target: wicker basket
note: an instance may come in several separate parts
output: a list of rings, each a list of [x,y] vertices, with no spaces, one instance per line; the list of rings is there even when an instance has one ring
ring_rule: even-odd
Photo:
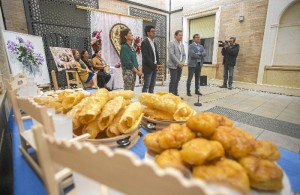
[[[123,134],[119,136],[108,138],[102,138],[104,137],[102,133],[99,133],[97,137],[94,139],[86,139],[85,141],[89,142],[95,145],[100,145],[102,144],[107,146],[111,148],[122,148],[129,149],[135,145],[138,141],[141,135],[138,128],[136,130],[128,134]],[[73,133],[74,137],[81,135],[81,130],[73,130]]]
[[[177,123],[180,124],[186,123],[186,121],[174,121],[162,120],[158,120],[150,118],[144,116],[142,119],[141,124],[142,127],[148,131],[154,131],[161,130],[173,123]]]

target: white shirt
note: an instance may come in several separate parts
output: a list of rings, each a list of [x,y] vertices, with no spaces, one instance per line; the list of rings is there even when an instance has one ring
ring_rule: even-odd
[[[154,55],[154,64],[157,64],[156,53],[155,47],[154,44],[154,40],[152,40],[148,37],[147,37],[149,41],[153,51]]]
[[[174,41],[177,43],[179,51],[180,51],[180,63],[183,59],[183,55],[182,51],[181,42],[179,42],[176,40]]]

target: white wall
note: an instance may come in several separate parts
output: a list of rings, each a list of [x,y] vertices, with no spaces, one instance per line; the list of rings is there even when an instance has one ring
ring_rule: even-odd
[[[281,17],[291,4],[296,3],[294,2],[299,2],[299,0],[270,0],[269,2],[265,28],[262,49],[261,57],[258,74],[257,81],[257,83],[262,83],[263,79],[264,69],[266,65],[273,65],[274,63],[274,58],[276,45],[278,34],[278,30]]]
[[[286,66],[291,65],[300,67],[300,1],[298,1],[298,2],[289,7],[286,11],[282,16],[280,21],[276,46],[274,57],[273,65],[279,65]]]

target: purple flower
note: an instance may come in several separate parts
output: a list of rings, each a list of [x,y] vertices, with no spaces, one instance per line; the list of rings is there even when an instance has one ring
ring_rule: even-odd
[[[17,44],[16,43],[12,41],[8,41],[7,43],[7,47],[11,52],[16,53],[17,51],[17,46],[16,48]]]
[[[39,53],[38,52],[35,56],[35,59],[40,63],[42,63],[44,60],[43,56]]]
[[[30,41],[26,41],[25,46],[25,47],[27,50],[27,51],[31,53],[31,51],[32,53],[34,48],[31,42]]]
[[[20,43],[24,43],[24,39],[21,37],[17,37],[17,38],[19,42]]]

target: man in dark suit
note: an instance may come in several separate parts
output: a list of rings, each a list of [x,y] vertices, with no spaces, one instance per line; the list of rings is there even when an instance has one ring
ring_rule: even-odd
[[[200,80],[201,68],[203,65],[203,61],[206,54],[202,45],[200,45],[200,35],[198,34],[194,34],[193,37],[193,43],[189,45],[188,54],[188,70],[187,89],[187,95],[192,97],[190,88],[192,79],[194,74],[195,74],[195,94],[202,95],[200,92],[199,87],[200,89]]]
[[[155,35],[155,27],[150,25],[149,25],[145,27],[144,31],[147,37],[147,38],[143,40],[141,45],[142,61],[142,71],[144,75],[144,84],[142,90],[142,92],[146,92],[153,93],[154,91],[154,87],[156,82],[157,66],[159,63],[160,65],[159,61],[158,50],[156,44],[154,41]]]

